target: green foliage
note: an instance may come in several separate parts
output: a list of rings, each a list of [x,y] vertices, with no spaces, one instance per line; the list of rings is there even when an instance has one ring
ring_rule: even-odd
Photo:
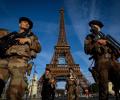
[[[98,85],[95,83],[94,83],[89,86],[91,87],[89,87],[92,93],[98,93],[99,89]]]

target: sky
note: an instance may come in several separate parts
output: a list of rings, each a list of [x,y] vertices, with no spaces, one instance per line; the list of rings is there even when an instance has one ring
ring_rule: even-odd
[[[38,77],[39,77],[43,74],[45,70],[46,64],[49,64],[52,58],[54,51],[54,46],[56,45],[58,37],[59,31],[59,25],[60,17],[59,10],[64,7],[65,17],[64,15],[65,21],[65,28],[68,42],[71,47],[71,52],[73,57],[76,64],[80,64],[80,69],[81,71],[89,81],[90,82],[94,82],[88,70],[89,67],[91,63],[92,62],[88,60],[89,56],[84,53],[84,41],[85,37],[89,32],[89,27],[88,25],[89,21],[93,20],[94,19],[102,21],[104,25],[102,32],[106,34],[110,34],[112,36],[118,41],[120,40],[120,20],[119,22],[120,16],[120,0],[69,0],[0,0],[0,28],[5,28],[9,30],[10,32],[19,30],[18,29],[18,19],[21,17],[28,17],[32,20],[34,24],[33,31],[38,37],[39,40],[42,47],[42,51],[38,54],[36,59],[34,59],[35,65],[36,65],[36,69],[38,73]]]

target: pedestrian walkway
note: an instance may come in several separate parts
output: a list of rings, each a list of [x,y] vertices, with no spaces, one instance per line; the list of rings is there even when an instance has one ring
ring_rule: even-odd
[[[80,99],[78,100],[98,100],[98,97],[88,97],[90,98],[84,97],[80,97]],[[58,97],[56,98],[54,99],[56,100],[67,100],[67,97]],[[22,100],[41,100],[41,98],[28,98],[26,99],[26,98]],[[116,100],[115,97],[109,97],[109,100]],[[0,99],[1,100],[7,100],[5,99]],[[120,98],[118,99],[120,100]]]

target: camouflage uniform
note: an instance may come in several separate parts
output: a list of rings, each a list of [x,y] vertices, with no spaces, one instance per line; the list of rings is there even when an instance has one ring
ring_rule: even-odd
[[[108,100],[108,81],[114,79],[110,76],[114,76],[115,74],[111,72],[116,72],[117,74],[119,70],[120,72],[120,65],[116,59],[115,57],[116,57],[114,52],[112,50],[108,45],[103,45],[99,44],[95,41],[95,37],[93,33],[89,34],[88,34],[85,40],[85,44],[84,49],[85,49],[85,53],[91,55],[95,62],[94,65],[95,67],[91,70],[90,71],[92,72],[93,76],[94,77],[96,82],[98,82],[99,86],[99,100]],[[99,24],[99,25],[101,24],[97,21],[96,21],[97,23],[95,24]],[[115,77],[114,77],[115,80],[117,78]],[[88,24],[91,25],[91,23]],[[117,84],[117,81],[116,82]]]
[[[5,86],[5,81],[3,81],[3,77],[5,77],[1,74],[5,74],[8,73],[8,71],[7,70],[2,68],[2,66],[0,66],[0,98],[1,96],[1,95]],[[5,53],[2,49],[1,51],[2,46],[3,47],[2,43],[3,44],[6,42],[4,41],[0,41],[0,64],[1,63],[6,63],[5,65],[3,64],[4,68],[6,65],[7,67],[7,61],[6,61],[1,60],[5,58],[4,52]],[[0,29],[0,38],[1,38],[9,34],[8,30],[6,29]],[[7,79],[7,78],[8,77],[4,78]],[[6,76],[7,75],[5,75],[5,76]]]
[[[36,53],[40,52],[40,45],[36,36],[31,32],[30,31],[30,36],[25,38],[29,38],[31,40],[31,44],[28,43],[22,44],[13,45],[7,49],[6,54],[6,58],[2,59],[0,59],[0,73],[1,77],[3,80],[7,80],[9,78],[11,79],[10,82],[9,86],[7,90],[7,99],[10,100],[22,100],[22,96],[23,97],[26,86],[27,85],[24,79],[24,77],[28,69],[28,61],[29,61],[34,58],[36,57]]]
[[[76,94],[77,90],[76,91],[77,84],[76,75],[74,73],[70,73],[69,77],[68,75],[66,90],[67,88],[67,100],[77,100],[77,92]]]

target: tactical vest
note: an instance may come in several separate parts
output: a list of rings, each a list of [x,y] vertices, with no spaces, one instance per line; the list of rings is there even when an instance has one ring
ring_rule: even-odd
[[[36,37],[33,33],[29,33],[31,34],[29,35],[25,38],[30,38],[31,42],[31,44],[26,43],[28,44],[17,44],[12,46],[6,51],[6,55],[11,56],[15,55],[14,56],[26,57],[31,58],[35,58],[36,56],[36,52],[37,54],[40,50],[40,45]]]
[[[90,54],[92,57],[93,58],[95,59],[99,57],[103,57],[102,56],[106,58],[112,58],[113,54],[114,54],[111,48],[107,45],[103,46],[105,45],[97,44],[96,41],[93,39],[95,38],[93,34],[88,34],[85,40],[84,46],[84,50],[86,54]]]

